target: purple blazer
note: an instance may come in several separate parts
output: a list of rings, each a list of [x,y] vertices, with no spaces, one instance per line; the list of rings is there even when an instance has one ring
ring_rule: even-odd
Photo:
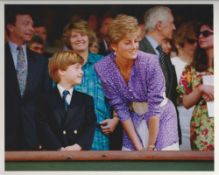
[[[115,55],[112,53],[108,55],[103,59],[95,64],[95,69],[101,80],[104,91],[105,96],[109,99],[110,105],[114,108],[122,122],[130,118],[132,119],[134,126],[137,126],[143,117],[147,122],[149,117],[156,115],[160,117],[160,123],[158,135],[156,142],[156,148],[159,150],[174,143],[178,142],[178,136],[177,123],[176,112],[174,106],[170,100],[164,105],[160,105],[164,99],[163,95],[165,91],[165,82],[163,74],[159,64],[157,56],[140,51],[138,51],[137,57],[132,67],[131,74],[129,81],[126,83],[119,71],[118,67],[115,63]],[[135,113],[129,110],[129,105],[132,102],[148,102],[148,110],[143,116],[139,116]],[[128,137],[124,131],[123,138],[123,146],[124,146],[132,150],[135,150],[134,146],[131,141]]]

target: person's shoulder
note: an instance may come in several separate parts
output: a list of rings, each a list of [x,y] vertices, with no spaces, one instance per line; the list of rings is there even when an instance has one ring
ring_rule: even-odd
[[[141,51],[138,51],[138,55],[137,56],[140,61],[146,63],[151,63],[159,61],[158,60],[158,56],[154,54],[149,53]]]
[[[38,98],[40,101],[40,102],[44,103],[48,103],[50,101],[54,101],[54,98],[56,94],[57,96],[59,92],[58,91],[56,87],[55,87],[53,88],[52,88],[46,91],[39,94]]]
[[[99,61],[103,58],[103,56],[99,54],[93,53],[90,52],[89,55],[90,61],[94,63],[98,62]]]
[[[108,55],[103,57],[103,59],[102,59],[95,64],[95,68],[108,67],[109,63],[110,65],[112,61],[112,59],[111,59],[113,54],[112,53],[108,54]]]
[[[48,58],[45,56],[35,52],[29,49],[27,49],[28,56],[31,56],[29,57],[35,61],[46,63],[48,62]]]
[[[138,60],[136,65],[137,65],[140,70],[148,72],[153,72],[152,70],[156,69],[160,67],[159,62],[158,56],[153,54],[147,53],[140,51],[139,50],[137,58]]]
[[[81,99],[79,100],[83,103],[87,101],[93,100],[93,97],[85,93],[81,92],[78,91],[74,89],[74,90],[73,94],[79,98],[77,99]]]

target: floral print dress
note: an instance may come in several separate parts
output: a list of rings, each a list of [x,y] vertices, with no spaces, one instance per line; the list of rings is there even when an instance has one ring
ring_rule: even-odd
[[[214,150],[214,118],[208,116],[207,106],[206,102],[203,97],[202,97],[197,103],[192,114],[192,116],[190,124],[190,138],[192,151],[193,150],[207,151]],[[194,67],[193,67],[189,65],[187,66],[186,66],[181,76],[178,87],[177,88],[177,92],[181,95],[190,93],[201,84],[202,84],[202,76],[205,75],[212,75],[213,73],[213,69],[209,69],[205,72],[197,72]]]

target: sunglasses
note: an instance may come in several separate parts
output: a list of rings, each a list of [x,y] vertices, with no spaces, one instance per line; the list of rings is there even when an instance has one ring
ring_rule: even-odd
[[[186,41],[190,44],[195,44],[197,41],[197,39],[187,38],[186,37]]]
[[[199,36],[202,35],[204,36],[202,37],[207,37],[213,34],[213,32],[205,30],[206,31],[199,32]]]

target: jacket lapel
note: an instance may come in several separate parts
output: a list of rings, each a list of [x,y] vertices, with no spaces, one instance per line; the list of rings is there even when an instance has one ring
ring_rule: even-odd
[[[68,123],[69,123],[70,120],[72,120],[72,118],[78,115],[81,115],[78,112],[80,111],[77,109],[81,108],[80,103],[80,97],[79,93],[75,90],[74,89],[73,93],[69,107],[67,112],[66,113],[64,124],[64,125]]]
[[[25,91],[24,96],[28,94],[28,92],[32,87],[33,84],[36,84],[34,82],[37,76],[37,72],[38,70],[36,65],[37,63],[37,61],[33,54],[31,53],[29,49],[27,49],[27,57],[28,67],[28,71],[26,83],[26,87]]]
[[[143,46],[144,50],[143,51],[153,54],[157,54],[156,53],[150,43],[147,39],[146,37],[145,37],[142,42],[143,42]]]
[[[62,126],[62,124],[66,116],[66,112],[64,108],[64,104],[57,88],[58,87],[55,87],[52,92],[53,92],[51,98],[50,98],[52,105],[54,111],[55,109],[54,114],[54,115],[59,124],[59,126]]]
[[[17,93],[19,97],[20,95],[20,99],[21,98],[18,82],[17,75],[13,59],[8,43],[7,45],[6,43],[5,48],[5,80],[7,85],[11,88],[11,87],[15,88],[16,91],[16,95]]]

